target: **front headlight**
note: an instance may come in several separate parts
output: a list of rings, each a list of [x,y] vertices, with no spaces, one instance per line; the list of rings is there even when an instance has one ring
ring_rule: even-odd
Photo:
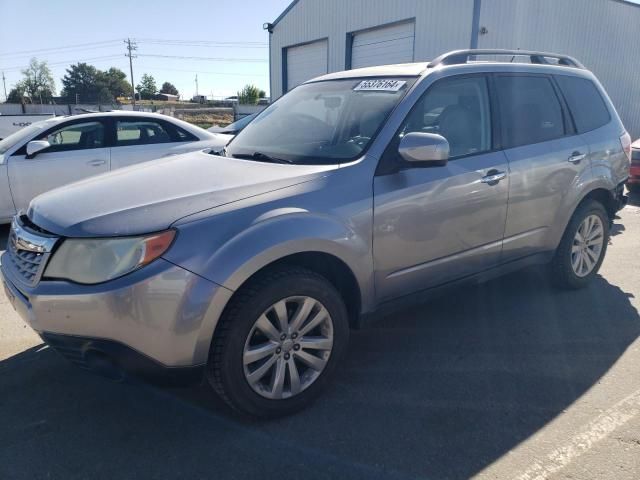
[[[147,264],[161,256],[171,245],[175,236],[175,230],[169,230],[164,232],[147,236],[137,237],[106,238],[92,239],[65,239],[55,252],[46,269],[44,276],[49,278],[66,279],[79,283],[88,284],[96,284],[123,276]]]

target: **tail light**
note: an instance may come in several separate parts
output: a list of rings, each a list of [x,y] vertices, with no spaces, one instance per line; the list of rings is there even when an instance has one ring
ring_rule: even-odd
[[[620,137],[620,141],[622,146],[622,148],[626,155],[629,161],[631,161],[631,157],[632,149],[631,147],[632,143],[631,138],[628,132],[624,131],[626,132]]]

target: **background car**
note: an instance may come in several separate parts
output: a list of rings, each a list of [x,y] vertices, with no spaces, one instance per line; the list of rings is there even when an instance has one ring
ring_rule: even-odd
[[[246,116],[230,124],[225,127],[213,126],[206,130],[212,133],[218,133],[222,134],[235,135],[244,129],[259,113],[255,113]]]
[[[230,140],[231,136],[211,133],[191,124],[164,115],[134,112],[105,112],[53,118],[32,124],[0,141],[0,223],[7,223],[17,211],[25,209],[33,198],[41,193],[66,184],[115,169],[171,155],[206,149],[221,149]]]
[[[640,192],[640,138],[632,144],[632,156],[630,172],[630,176],[627,182],[627,186],[630,191],[635,192]]]

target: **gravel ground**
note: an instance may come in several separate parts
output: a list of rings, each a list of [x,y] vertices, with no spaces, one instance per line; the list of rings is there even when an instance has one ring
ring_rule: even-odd
[[[235,479],[248,478],[328,478],[521,479],[639,480],[640,472],[640,197],[621,212],[601,274],[586,291],[554,292],[540,270],[525,271],[476,287],[468,287],[411,310],[403,311],[353,335],[351,352],[334,386],[311,408],[292,417],[270,422],[249,422],[232,415],[206,388],[159,389],[139,384],[115,384],[75,368],[48,349],[19,319],[0,292],[0,478],[122,479],[133,478]],[[6,227],[0,231],[2,246],[6,237]]]

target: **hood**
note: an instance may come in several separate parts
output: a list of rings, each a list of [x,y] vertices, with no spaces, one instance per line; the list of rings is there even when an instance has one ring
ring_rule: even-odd
[[[27,214],[31,221],[40,227],[54,234],[71,237],[81,237],[135,235],[164,230],[183,217],[229,203],[309,181],[324,175],[327,171],[337,169],[337,165],[322,166],[274,164],[216,156],[200,152],[192,152],[113,171],[53,190],[36,197],[30,204]]]

